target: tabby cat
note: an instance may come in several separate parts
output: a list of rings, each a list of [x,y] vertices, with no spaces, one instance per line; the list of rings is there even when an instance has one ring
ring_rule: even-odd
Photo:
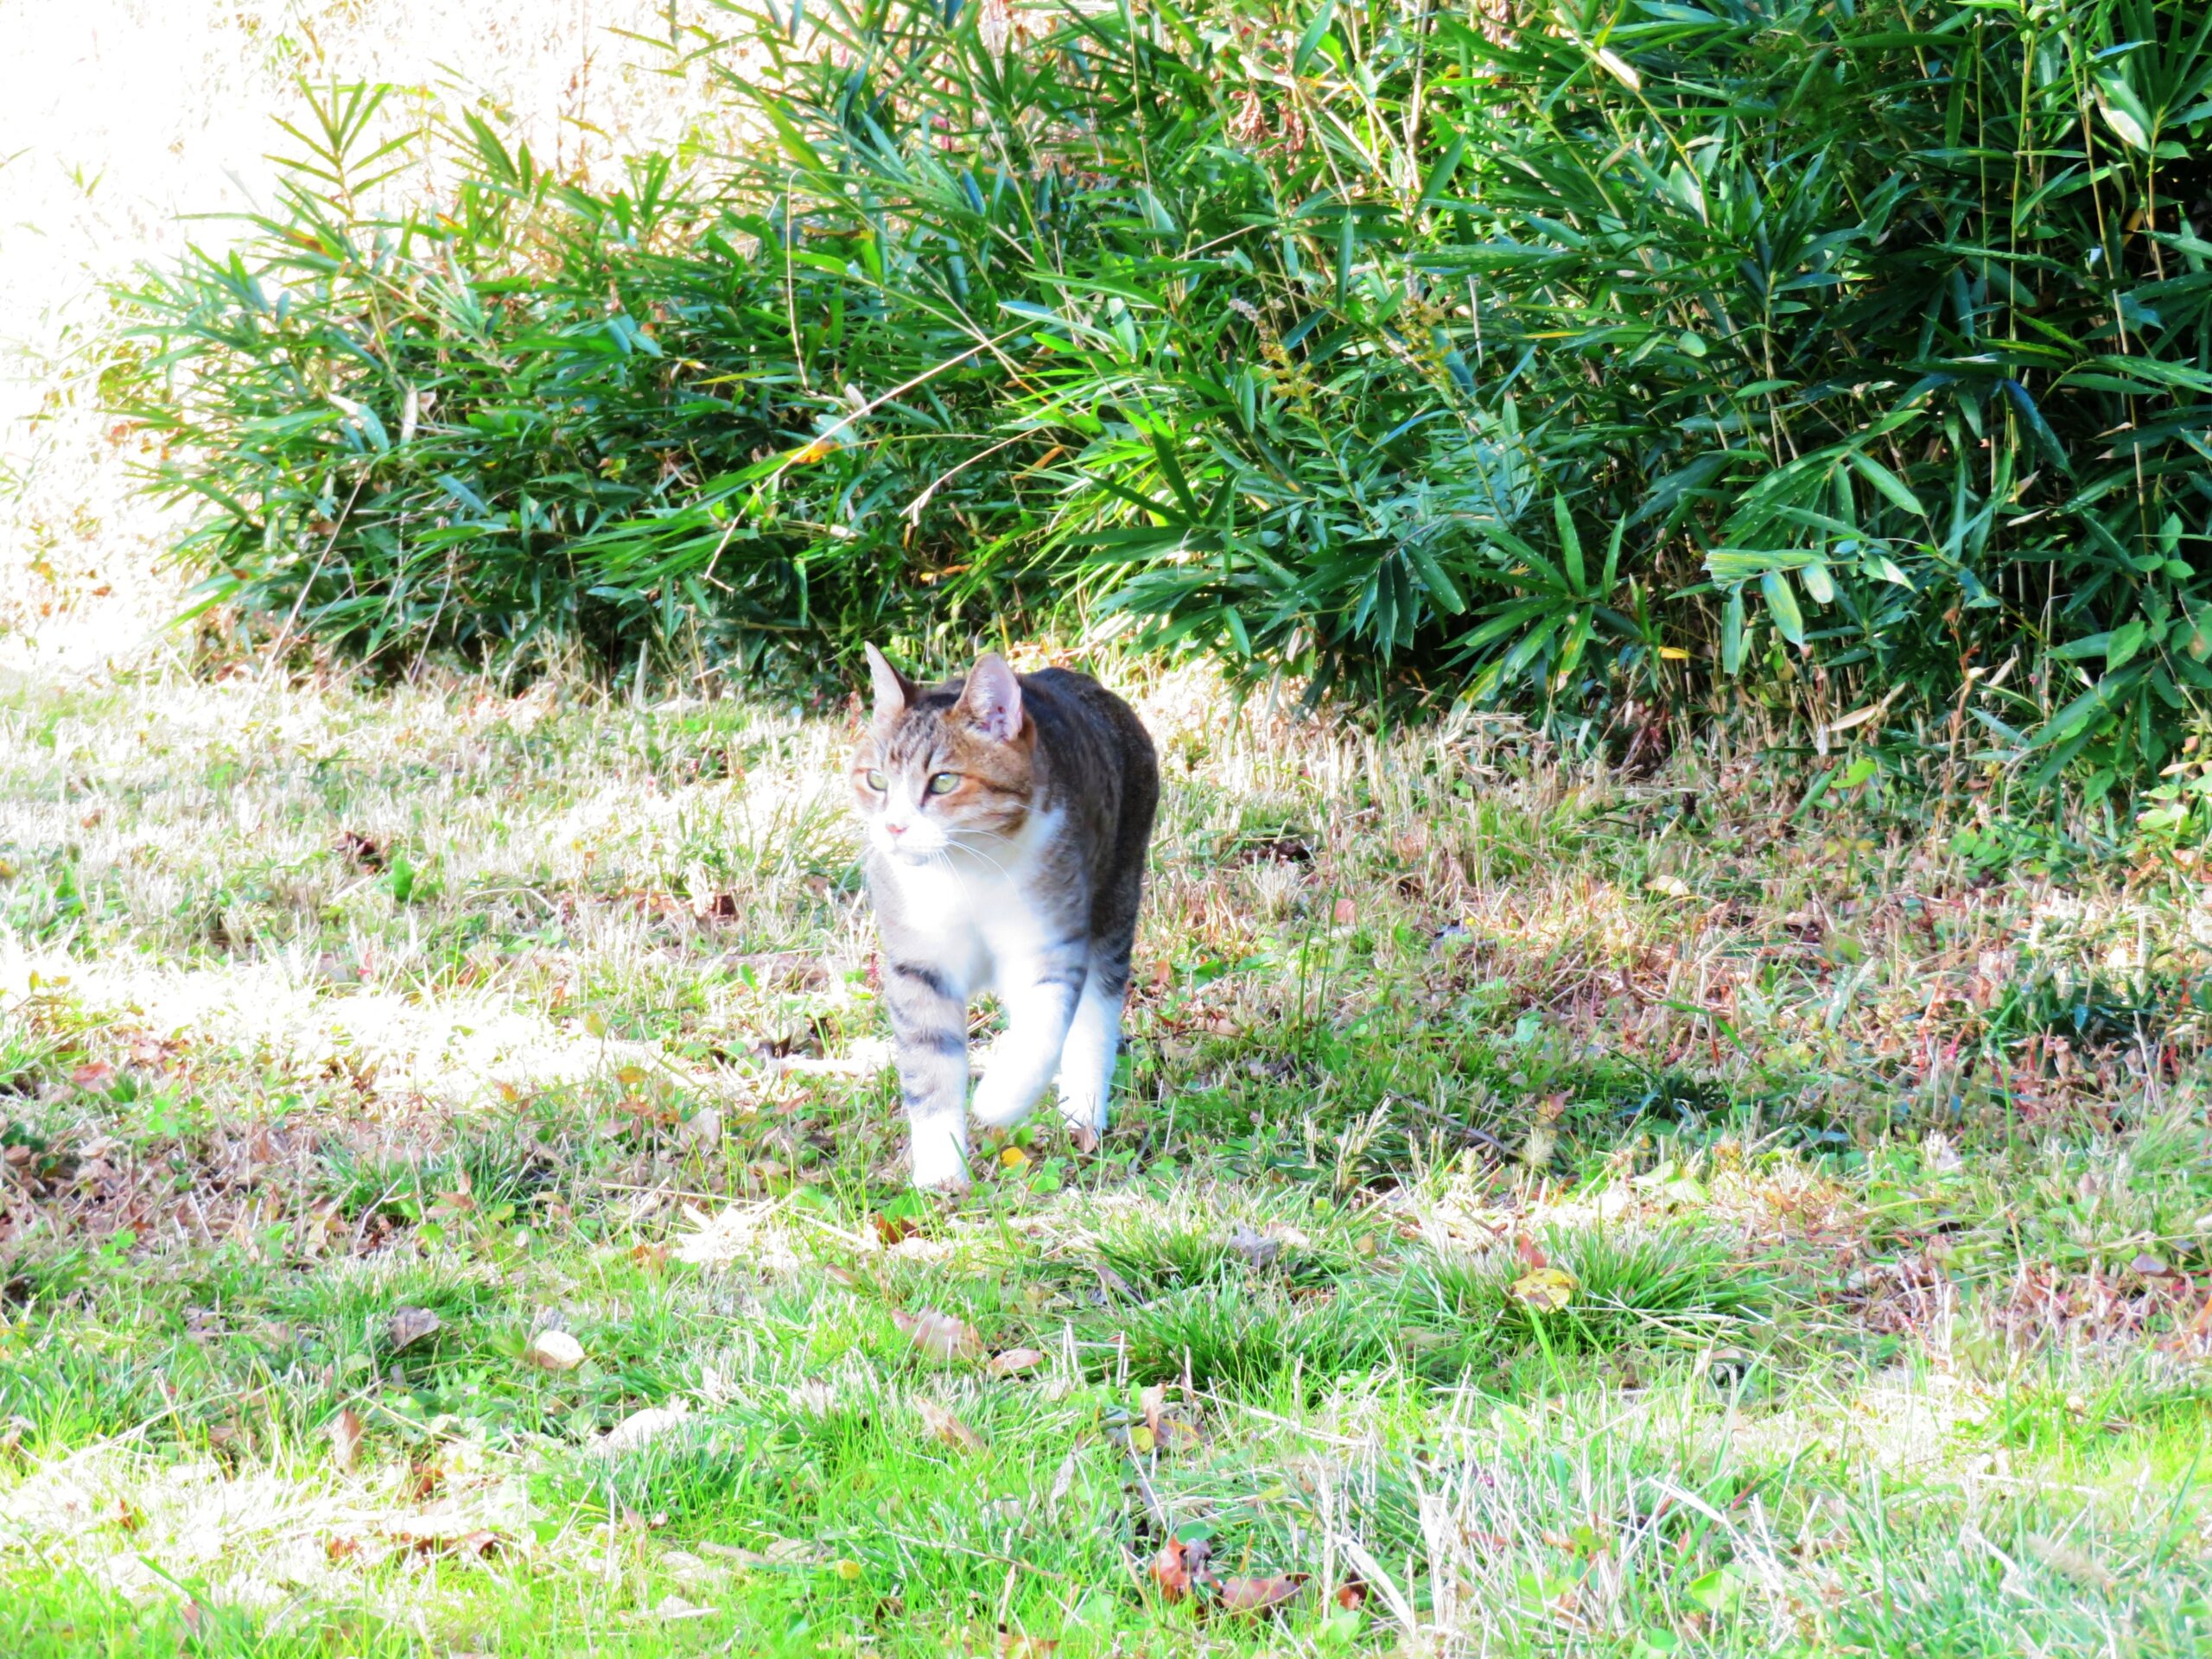
[[[998,654],[983,655],[963,680],[918,688],[868,646],[875,709],[852,762],[851,786],[868,832],[866,873],[882,944],[881,989],[890,1014],[917,1185],[957,1191],[969,1185],[967,1001],[982,990],[996,991],[1007,1026],[975,1096],[975,1117],[987,1126],[1009,1126],[1023,1119],[1057,1075],[1059,1109],[1082,1149],[1093,1149],[1106,1125],[1147,845],[1158,800],[1158,770],[1153,742],[1131,708],[1087,675],[1058,669],[1018,677]]]

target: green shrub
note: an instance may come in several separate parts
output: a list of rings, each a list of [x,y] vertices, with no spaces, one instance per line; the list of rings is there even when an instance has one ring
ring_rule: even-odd
[[[550,179],[477,120],[459,136],[471,173],[442,211],[381,223],[358,207],[374,97],[339,99],[246,252],[154,276],[134,295],[169,377],[143,406],[172,440],[167,487],[205,495],[213,512],[188,549],[226,596],[372,650],[511,646],[550,628],[595,644],[612,664],[687,629],[718,657],[820,672],[870,633],[928,646],[989,624],[1133,626],[1155,645],[1212,650],[1243,671],[1366,685],[1383,676],[1578,719],[1653,697],[1681,706],[1734,683],[1811,721],[1973,735],[1996,756],[2132,780],[2166,765],[2212,687],[2212,19],[2190,0],[2021,3],[1554,0],[1497,20],[1389,1],[1291,14],[1254,1],[1031,14],[1004,51],[1005,9],[853,0],[808,10],[804,40],[746,14],[721,50],[772,138],[724,162],[639,158],[625,189],[595,193]]]

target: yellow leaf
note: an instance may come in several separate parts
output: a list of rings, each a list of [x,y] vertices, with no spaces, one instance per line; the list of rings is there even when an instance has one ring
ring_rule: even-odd
[[[1678,647],[1660,647],[1657,654],[1664,660],[1686,661],[1690,660],[1691,654],[1688,650]]]
[[[1641,84],[1639,73],[1609,48],[1599,48],[1594,54],[1599,63],[1620,83],[1631,91],[1639,91]]]
[[[1006,1168],[1017,1169],[1023,1167],[1030,1162],[1027,1154],[1020,1146],[1009,1145],[1000,1154],[1000,1161]]]
[[[1561,1268],[1549,1267],[1531,1270],[1511,1286],[1511,1294],[1526,1306],[1541,1312],[1555,1312],[1567,1306],[1579,1285],[1573,1275]]]
[[[825,438],[815,440],[794,454],[791,459],[793,464],[807,464],[820,461],[834,452],[836,447],[833,441]]]
[[[1141,1455],[1148,1454],[1155,1449],[1157,1437],[1150,1427],[1143,1424],[1132,1425],[1128,1431],[1128,1439],[1131,1450]]]
[[[842,1558],[834,1562],[832,1569],[837,1577],[849,1581],[856,1580],[861,1577],[864,1570],[861,1563],[849,1558]]]

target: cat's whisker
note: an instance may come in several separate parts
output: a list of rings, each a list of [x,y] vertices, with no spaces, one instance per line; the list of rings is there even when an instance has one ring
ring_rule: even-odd
[[[971,832],[947,832],[947,850],[955,849],[981,860],[990,866],[1001,877],[1010,879],[1009,873],[1004,866],[988,854],[963,839],[964,835]]]

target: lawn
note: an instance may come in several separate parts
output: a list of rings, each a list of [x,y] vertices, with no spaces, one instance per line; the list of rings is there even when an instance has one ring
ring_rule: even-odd
[[[983,1151],[984,1177],[961,1204],[910,1195],[841,774],[851,715],[724,700],[639,703],[554,678],[521,694],[436,674],[384,691],[247,668],[0,688],[0,1649],[13,1655],[1556,1653],[2196,1654],[2212,1640],[2206,1433],[2212,1418],[2212,1178],[2205,1126],[2212,909],[2196,868],[2085,819],[2024,828],[1939,752],[1916,773],[1715,739],[1635,776],[1490,721],[1382,734],[1231,703],[1198,676],[1140,676],[1167,779],[1116,1121],[1098,1157],[1077,1156],[1047,1120]]]

